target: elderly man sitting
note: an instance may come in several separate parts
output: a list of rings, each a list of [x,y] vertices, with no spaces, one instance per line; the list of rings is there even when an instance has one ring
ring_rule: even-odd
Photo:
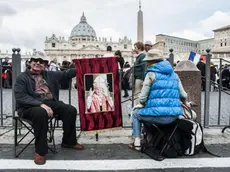
[[[48,118],[54,114],[58,116],[58,118],[62,120],[63,124],[63,128],[64,132],[61,146],[65,148],[71,148],[77,150],[82,150],[84,149],[83,145],[78,144],[76,138],[76,119],[77,111],[75,107],[66,104],[58,100],[59,82],[62,78],[66,77],[70,78],[75,77],[75,69],[70,69],[62,72],[60,71],[44,71],[43,59],[39,58],[31,58],[29,62],[30,65],[28,69],[17,77],[14,89],[16,102],[16,106],[19,116],[31,121],[34,129],[35,139],[35,151],[34,162],[39,165],[45,164],[45,160],[44,156],[48,153],[47,137],[48,123]]]
[[[147,62],[147,69],[145,73],[145,77],[142,90],[141,91],[139,104],[135,106],[132,118],[133,126],[133,132],[134,142],[128,146],[136,151],[141,149],[140,135],[141,137],[141,121],[144,121],[156,124],[167,124],[171,123],[177,119],[182,113],[181,101],[187,104],[186,100],[187,94],[184,89],[179,78],[168,61],[166,61],[161,52],[157,50],[151,49],[147,54],[147,56],[142,60]]]

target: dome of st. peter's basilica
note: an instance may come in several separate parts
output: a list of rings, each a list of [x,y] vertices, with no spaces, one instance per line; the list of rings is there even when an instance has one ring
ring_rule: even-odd
[[[82,38],[84,37],[88,38],[92,38],[96,39],[97,37],[96,38],[96,33],[92,26],[91,26],[88,24],[85,16],[84,13],[83,14],[79,23],[79,24],[76,25],[72,30],[70,36],[71,39],[76,39],[80,37]]]

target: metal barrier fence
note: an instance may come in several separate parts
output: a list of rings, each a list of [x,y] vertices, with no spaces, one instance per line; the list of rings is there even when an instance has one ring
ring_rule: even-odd
[[[1,126],[3,126],[3,91],[2,84],[3,86],[2,79],[2,69],[3,71],[2,59],[0,59],[0,102],[1,100],[0,104],[1,112],[0,110],[1,116]]]
[[[205,85],[205,97],[204,112],[204,127],[208,127],[207,126],[209,122],[209,117],[210,101],[210,63],[211,59],[210,50],[207,50],[206,60],[205,71],[206,80]]]
[[[204,79],[205,79],[206,83],[205,100],[205,104],[204,123],[204,127],[222,127],[226,126],[226,124],[221,124],[221,118],[224,118],[221,109],[222,111],[222,97],[223,93],[228,96],[230,96],[230,89],[225,87],[223,87],[222,82],[223,81],[222,74],[222,65],[224,62],[230,64],[230,61],[226,60],[222,58],[211,58],[211,54],[210,56],[209,53],[206,59],[206,75]],[[216,124],[210,124],[210,117],[211,117],[209,112],[210,106],[210,90],[211,86],[218,88],[218,108],[217,119]],[[210,81],[210,60],[219,60],[219,71],[218,69],[219,82],[218,84],[212,81]],[[229,118],[228,125],[230,125],[230,117],[228,114]],[[207,60],[208,58],[208,62]],[[226,106],[225,108],[227,108]],[[212,115],[214,115],[213,113]],[[229,77],[230,79],[230,76]]]
[[[230,95],[230,90],[225,88],[222,86],[222,82],[219,82],[219,84],[213,83],[210,79],[210,60],[215,59],[219,60],[219,67],[220,65],[221,67],[224,62],[230,64],[230,61],[220,58],[211,58],[211,55],[209,50],[206,57],[207,61],[206,62],[206,87],[204,105],[204,127],[221,127],[226,125],[221,124],[221,118],[223,114],[222,114],[221,110],[223,101],[222,100],[223,93],[227,94],[225,95]],[[219,88],[218,93],[218,107],[217,120],[215,125],[211,124],[210,121],[210,105],[213,106],[213,104],[210,104],[210,85],[217,85],[215,86]],[[21,60],[20,49],[13,49],[12,60],[12,66],[13,70],[12,77],[12,90],[17,76],[21,73]],[[3,110],[4,106],[4,102],[2,84],[2,79],[0,79],[0,109],[1,107],[0,115],[1,119],[0,120],[1,125],[0,126],[5,126],[4,123],[4,119],[6,115],[5,115]],[[134,84],[133,82],[132,90],[132,94],[129,98],[122,101],[120,102],[123,103],[130,102],[132,108],[134,105],[134,100],[136,95],[134,93]],[[15,115],[15,103],[13,90],[12,93],[12,117],[16,116]],[[71,96],[72,86],[72,81],[70,81],[70,86],[68,92],[69,97],[68,98],[68,103],[71,104],[71,100],[72,94]],[[174,60],[173,54],[171,49],[170,53],[171,52],[169,56],[169,61],[173,66],[173,58]],[[0,59],[0,76],[2,76],[2,59]],[[130,125],[127,125],[122,127],[126,128],[130,128],[132,126]],[[222,76],[219,71],[220,81],[222,80]],[[120,77],[121,82],[122,80],[122,72],[120,71],[121,76]],[[133,78],[135,73],[131,73]],[[80,128],[80,125],[75,127]],[[229,125],[230,123],[230,117],[229,119]],[[133,69],[132,72],[134,72],[135,71]],[[12,121],[12,126],[13,124],[13,119]],[[140,64],[143,65],[145,64]]]
[[[224,93],[230,95],[230,90],[224,90],[226,89],[222,87],[222,81],[218,86],[216,83],[212,83],[212,81],[210,81],[210,68],[207,66],[210,66],[210,61],[207,59],[212,59],[210,54],[208,52],[207,56],[206,75],[206,86],[205,96],[204,113],[204,126],[207,127],[215,127],[219,126],[220,127],[225,125],[221,125],[221,117],[222,93]],[[214,84],[219,88],[218,101],[218,117],[217,124],[215,125],[210,124],[210,96],[210,92],[209,87],[210,89],[210,84],[214,85]],[[13,87],[17,76],[21,73],[21,64],[20,66],[21,60],[20,49],[14,49],[12,56],[12,68],[14,69],[12,75],[12,87]],[[2,83],[2,79],[0,79],[0,106],[1,110],[0,113],[1,121],[0,119],[1,124],[0,126],[5,126],[4,123],[5,116],[3,109],[4,107]],[[127,99],[121,101],[121,103],[131,102],[131,107],[135,106],[134,105],[134,100],[136,95],[134,93],[134,85],[133,83],[132,91],[132,95]],[[68,103],[71,104],[71,100],[72,94],[71,96],[72,87],[71,89],[72,82],[71,80],[69,84],[70,86],[68,92]],[[12,113],[12,117],[15,116],[15,101],[12,97]],[[221,58],[219,59],[220,63],[219,66],[222,66],[223,62],[230,63],[230,61]],[[3,69],[2,63],[2,59],[0,59],[0,76],[2,76],[2,67]],[[126,125],[125,128],[129,128],[132,126],[130,125]],[[173,54],[171,53],[170,55],[172,60],[173,58]],[[222,80],[222,76],[220,75],[219,74],[220,78],[218,79]],[[12,96],[14,98],[14,94],[12,90]],[[132,73],[132,77],[134,77],[134,73]],[[122,76],[120,76],[120,80],[122,80]],[[75,127],[80,128],[80,125]],[[229,120],[229,125],[230,123],[230,118]],[[13,124],[13,119],[12,121],[12,126]],[[173,64],[173,62],[170,63]],[[122,74],[122,72],[119,73]],[[145,64],[140,64],[143,65]]]

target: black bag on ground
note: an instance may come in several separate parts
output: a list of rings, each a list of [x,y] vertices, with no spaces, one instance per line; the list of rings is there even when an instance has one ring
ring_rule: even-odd
[[[192,156],[200,153],[201,152],[207,153],[211,155],[216,157],[220,157],[220,156],[213,153],[208,150],[205,145],[204,142],[203,128],[200,123],[197,122],[192,120],[186,119],[179,119],[181,120],[177,120],[178,126],[180,126],[180,128],[183,128],[183,132],[185,132],[190,135],[191,135],[190,139],[186,141],[189,141],[189,147],[186,149],[185,149],[183,154],[185,155]],[[189,125],[189,129],[187,128]],[[192,126],[192,130],[191,128]]]
[[[184,129],[182,130],[187,133],[187,134],[191,136],[188,140],[189,142],[189,146],[188,148],[184,150],[184,155],[195,155],[199,153],[201,152],[199,151],[203,151],[204,147],[203,134],[203,130],[201,124],[192,120],[186,119],[180,119],[182,120],[178,120],[177,122],[180,127]]]

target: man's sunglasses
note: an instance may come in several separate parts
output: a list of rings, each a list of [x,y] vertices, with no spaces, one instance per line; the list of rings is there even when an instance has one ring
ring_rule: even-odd
[[[41,58],[31,58],[31,62],[40,62],[38,63],[43,64],[44,62],[45,61]]]

